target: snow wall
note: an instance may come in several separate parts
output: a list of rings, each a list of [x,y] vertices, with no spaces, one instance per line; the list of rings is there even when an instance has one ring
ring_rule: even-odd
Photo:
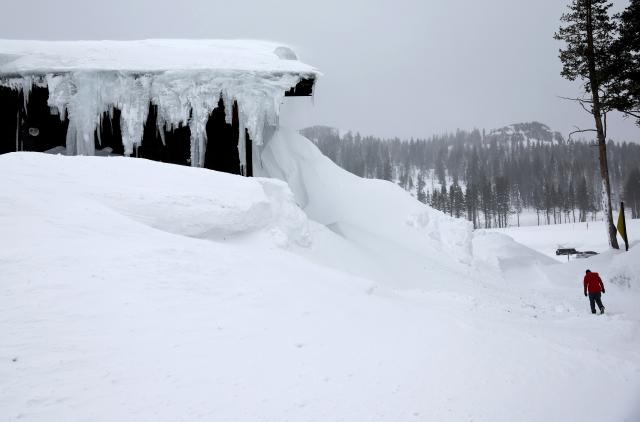
[[[472,226],[464,220],[452,218],[419,202],[398,186],[388,181],[364,179],[343,170],[322,154],[312,142],[295,131],[280,127],[261,149],[259,162],[254,165],[254,174],[280,179],[288,183],[298,204],[312,220],[316,221],[368,254],[369,261],[381,263],[374,278],[419,278],[422,284],[426,275],[452,271],[466,273],[472,260]],[[404,285],[413,283],[399,282]]]

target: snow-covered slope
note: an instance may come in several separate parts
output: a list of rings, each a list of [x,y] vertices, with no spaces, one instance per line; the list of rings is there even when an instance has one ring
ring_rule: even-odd
[[[468,273],[472,250],[472,226],[465,221],[453,219],[420,203],[396,185],[387,181],[363,179],[341,169],[322,154],[313,143],[293,130],[279,128],[267,144],[261,155],[264,174],[286,181],[293,191],[297,202],[311,219],[329,228],[341,238],[345,239],[367,257],[368,268],[360,274],[396,286],[411,287],[422,287],[439,284],[454,276],[461,278]],[[349,262],[333,263],[344,270],[350,270]]]
[[[338,171],[306,144],[307,140],[282,132],[265,147],[278,156],[263,155],[265,169],[291,182],[292,193],[283,181],[249,178],[128,158],[68,157],[21,153],[0,156],[0,365],[0,414],[8,420],[173,421],[177,420],[256,421],[408,421],[423,420],[538,421],[542,420],[631,421],[639,418],[640,356],[638,349],[640,311],[630,305],[640,298],[637,266],[639,249],[621,258],[600,257],[602,268],[628,268],[629,283],[610,282],[604,299],[611,315],[591,317],[581,292],[578,268],[546,264],[543,258],[499,234],[475,239],[464,222],[457,222],[407,199],[407,194],[385,182],[366,182]],[[516,258],[528,262],[526,272],[512,272]],[[585,403],[585,397],[597,397],[598,406]]]

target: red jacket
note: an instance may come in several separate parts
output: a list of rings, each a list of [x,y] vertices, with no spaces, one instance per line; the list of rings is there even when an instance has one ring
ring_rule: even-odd
[[[604,292],[604,286],[599,274],[594,272],[590,272],[585,275],[584,280],[584,290],[585,294],[588,293],[593,293]]]

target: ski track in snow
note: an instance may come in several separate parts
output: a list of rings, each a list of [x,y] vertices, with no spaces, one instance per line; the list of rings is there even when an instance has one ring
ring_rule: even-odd
[[[47,421],[215,420],[220,421],[538,421],[542,420],[633,421],[640,420],[640,278],[639,249],[589,258],[589,265],[604,276],[607,292],[602,299],[610,314],[591,316],[581,290],[584,262],[556,263],[500,234],[468,232],[468,226],[420,205],[394,185],[357,179],[328,164],[304,138],[282,132],[266,146],[278,154],[264,162],[293,188],[277,180],[243,178],[204,170],[123,158],[67,157],[22,153],[0,156],[0,243],[0,420]],[[322,187],[309,180],[308,171],[324,177]],[[323,186],[339,186],[336,197]]]

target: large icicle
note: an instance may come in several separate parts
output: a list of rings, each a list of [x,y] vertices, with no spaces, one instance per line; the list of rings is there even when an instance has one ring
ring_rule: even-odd
[[[102,114],[107,111],[113,117],[113,106],[121,110],[122,141],[127,155],[132,153],[135,146],[141,143],[150,103],[157,106],[158,114],[157,127],[164,138],[164,128],[171,130],[181,125],[189,127],[191,132],[191,165],[203,167],[207,140],[206,125],[210,115],[222,97],[225,104],[225,117],[228,123],[232,124],[233,104],[237,101],[240,133],[238,146],[242,165],[244,165],[245,128],[255,145],[262,145],[264,127],[277,125],[280,106],[286,91],[297,84],[300,79],[300,75],[288,73],[202,70],[179,70],[151,73],[129,73],[118,71],[93,71],[83,70],[47,76],[36,81],[29,75],[0,81],[1,85],[25,92],[25,102],[34,83],[49,88],[48,105],[59,114],[61,119],[69,118],[69,126],[67,134],[67,150],[68,154],[95,155],[94,133],[101,123]]]
[[[117,97],[114,102],[121,112],[121,122],[122,140],[124,147],[125,154],[130,155],[133,151],[134,146],[141,144],[144,131],[144,126],[147,120],[149,110],[151,78],[147,75],[134,78],[119,75],[118,82]]]
[[[60,96],[69,95],[69,100],[67,106],[69,121],[69,126],[67,134],[67,151],[80,155],[95,155],[94,133],[100,122],[100,117],[103,111],[106,111],[108,104],[105,104],[101,101],[100,94],[104,79],[93,73],[87,73],[83,72],[71,74],[71,85],[67,84],[59,85],[59,87],[72,87],[76,90],[69,93],[59,93]]]
[[[287,90],[296,85],[300,78],[298,75],[286,74],[276,75],[268,73],[193,71],[187,79],[182,72],[166,72],[153,78],[151,89],[151,101],[158,106],[158,125],[173,128],[180,124],[189,125],[191,132],[191,158],[193,166],[203,166],[206,147],[206,124],[210,114],[217,107],[221,94],[225,105],[225,116],[228,124],[232,123],[233,103],[237,101],[239,110],[240,130],[239,147],[242,164],[244,164],[244,129],[247,129],[254,143],[258,145],[262,145],[264,125],[276,125],[281,102]]]

